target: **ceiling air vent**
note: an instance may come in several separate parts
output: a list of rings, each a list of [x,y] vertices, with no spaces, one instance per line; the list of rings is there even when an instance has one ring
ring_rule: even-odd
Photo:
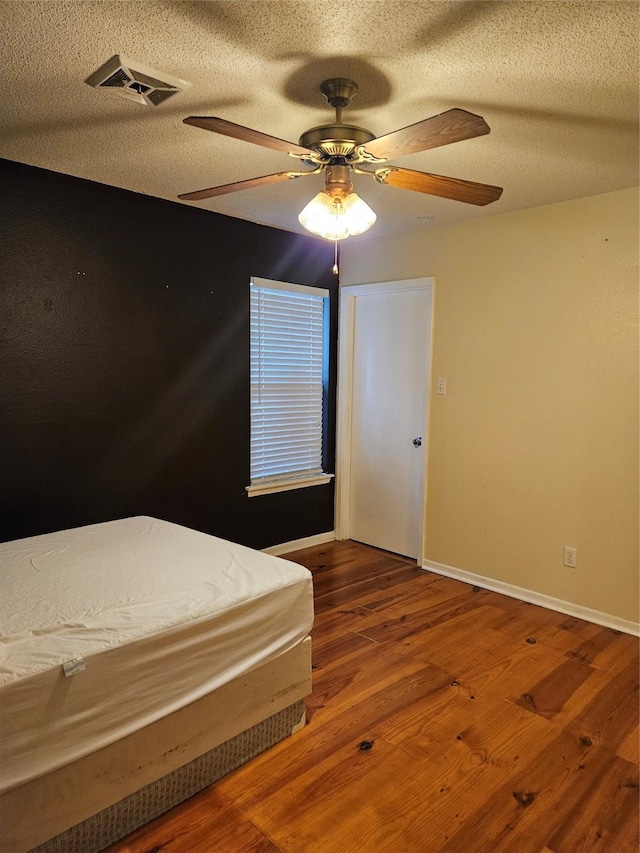
[[[120,55],[115,55],[103,65],[90,75],[85,81],[90,86],[112,92],[130,100],[146,105],[157,106],[173,95],[188,88],[191,84],[138,62],[133,62]]]

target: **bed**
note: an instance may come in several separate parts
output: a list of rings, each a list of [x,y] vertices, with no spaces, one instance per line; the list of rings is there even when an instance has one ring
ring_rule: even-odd
[[[232,770],[305,724],[304,698],[311,691],[310,632],[314,616],[311,573],[296,564],[174,524],[147,517],[136,517],[0,544],[2,576],[0,667],[0,817],[3,848],[11,853],[97,852]]]

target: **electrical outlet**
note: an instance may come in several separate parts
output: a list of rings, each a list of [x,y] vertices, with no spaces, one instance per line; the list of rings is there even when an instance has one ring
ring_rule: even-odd
[[[564,566],[575,568],[577,564],[577,548],[566,546],[564,548]]]
[[[438,378],[436,384],[436,394],[441,395],[446,395],[446,378]]]

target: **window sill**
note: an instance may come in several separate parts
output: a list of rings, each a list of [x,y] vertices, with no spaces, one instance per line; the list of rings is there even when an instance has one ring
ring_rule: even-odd
[[[304,488],[312,486],[323,485],[329,483],[334,476],[333,474],[318,474],[306,478],[273,480],[267,481],[245,487],[249,497],[253,497],[285,491]]]

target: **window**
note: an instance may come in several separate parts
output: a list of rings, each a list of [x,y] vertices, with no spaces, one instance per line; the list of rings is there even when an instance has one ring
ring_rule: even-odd
[[[252,278],[250,289],[251,336],[251,484],[247,489],[249,496],[326,483],[334,475],[324,474],[322,464],[323,434],[328,362],[328,290],[257,278]]]

